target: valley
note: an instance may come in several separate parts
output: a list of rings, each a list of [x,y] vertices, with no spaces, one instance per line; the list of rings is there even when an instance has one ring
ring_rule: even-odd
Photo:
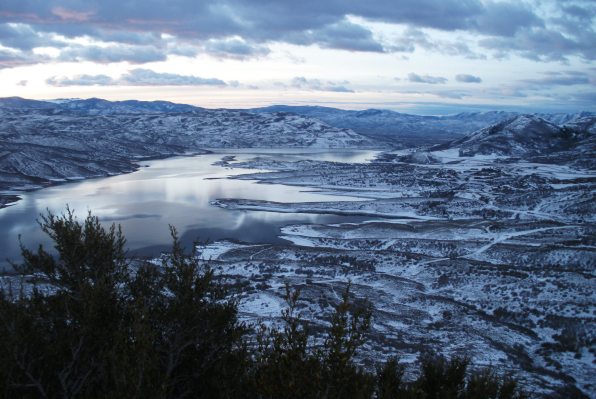
[[[514,162],[509,158],[479,157],[460,158],[452,151],[437,151],[428,153],[439,164],[417,164],[400,161],[412,154],[404,151],[383,154],[369,164],[346,164],[311,162],[269,162],[262,160],[232,163],[228,167],[269,169],[273,172],[236,175],[234,179],[257,179],[266,184],[292,184],[335,194],[361,197],[360,201],[282,203],[237,199],[217,200],[214,205],[230,210],[319,213],[368,216],[370,220],[356,223],[292,225],[281,228],[281,236],[289,245],[232,245],[211,259],[221,272],[251,287],[241,306],[247,320],[271,320],[279,316],[285,280],[303,288],[302,311],[314,324],[327,325],[332,305],[349,281],[357,298],[370,300],[374,306],[373,342],[367,350],[369,359],[397,354],[406,361],[428,351],[471,356],[475,365],[492,365],[517,374],[544,395],[571,383],[592,396],[595,388],[591,378],[595,365],[596,297],[594,286],[596,261],[594,184],[596,177],[592,171],[571,169],[567,165]]]
[[[251,324],[279,322],[285,284],[301,288],[300,312],[316,332],[329,324],[329,318],[347,283],[358,301],[370,301],[374,310],[370,338],[358,361],[369,368],[378,360],[395,355],[410,366],[425,352],[470,356],[473,367],[491,366],[511,373],[525,382],[538,397],[575,394],[596,395],[593,376],[596,371],[596,174],[595,117],[588,113],[570,115],[462,114],[448,118],[425,118],[387,112],[343,113],[327,109],[209,110],[167,103],[109,102],[12,103],[0,108],[0,205],[18,204],[1,210],[7,232],[32,232],[42,203],[60,207],[73,200],[78,209],[92,208],[104,222],[118,222],[141,236],[135,247],[167,250],[167,231],[155,232],[169,223],[182,226],[185,239],[212,238],[200,246],[200,255],[237,294],[241,318]],[[21,208],[30,220],[9,225],[9,216]],[[398,128],[404,118],[409,120],[401,135]],[[407,367],[406,376],[413,377],[414,367]],[[31,193],[23,191],[51,186]],[[16,278],[7,274],[4,283]]]

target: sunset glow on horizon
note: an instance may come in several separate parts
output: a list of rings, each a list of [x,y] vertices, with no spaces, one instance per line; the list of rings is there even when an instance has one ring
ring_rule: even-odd
[[[102,97],[111,100],[166,100],[213,108],[248,108],[276,104],[332,106],[349,109],[384,108],[423,114],[438,114],[469,110],[502,109],[559,112],[595,109],[596,4],[588,0],[550,1],[435,0],[373,1],[363,5],[355,1],[274,1],[270,0],[180,1],[123,1],[7,0],[0,5],[0,76],[2,95],[39,99]]]

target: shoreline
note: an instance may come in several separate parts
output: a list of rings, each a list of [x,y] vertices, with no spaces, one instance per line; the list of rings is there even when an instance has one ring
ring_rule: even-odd
[[[0,210],[10,207],[18,203],[22,198],[22,193],[24,194],[55,186],[100,178],[106,178],[114,176],[119,176],[136,172],[145,166],[139,164],[142,162],[172,158],[177,156],[186,157],[192,157],[202,155],[213,154],[213,151],[202,149],[194,152],[183,154],[160,155],[156,156],[140,157],[127,160],[133,169],[131,170],[120,173],[109,174],[98,176],[98,175],[86,177],[85,176],[71,177],[66,177],[60,180],[46,180],[43,185],[26,188],[10,187],[4,190],[0,191]]]
[[[313,153],[342,152],[349,153],[363,151],[376,151],[383,152],[387,150],[380,147],[370,148],[322,148],[300,147],[261,147],[247,148],[241,147],[221,148],[207,147],[185,153],[174,153],[167,155],[160,155],[141,157],[134,157],[126,161],[130,163],[132,170],[111,174],[90,176],[66,177],[62,180],[45,180],[42,185],[27,188],[9,187],[0,191],[0,210],[10,207],[22,200],[21,193],[25,194],[31,192],[64,184],[100,178],[105,178],[127,174],[136,172],[144,166],[139,163],[147,161],[166,159],[177,157],[192,157],[201,155],[231,153],[240,154],[253,153],[259,155],[274,154],[281,151],[289,151],[289,153],[306,154]],[[295,152],[304,150],[309,152]]]

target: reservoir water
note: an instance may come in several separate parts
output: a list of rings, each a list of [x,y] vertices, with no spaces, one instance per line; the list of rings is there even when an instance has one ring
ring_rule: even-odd
[[[227,179],[227,177],[257,171],[248,169],[235,169],[212,165],[226,156],[234,155],[238,161],[249,160],[256,156],[287,160],[309,159],[342,162],[364,162],[373,158],[378,152],[366,151],[304,153],[304,150],[281,150],[257,151],[241,150],[216,152],[212,154],[147,161],[143,161],[139,170],[130,174],[72,182],[21,194],[22,200],[11,206],[0,210],[0,269],[8,267],[7,259],[20,261],[19,234],[25,247],[33,249],[40,243],[47,247],[52,245],[36,223],[39,215],[49,210],[55,213],[63,213],[68,205],[81,220],[90,211],[106,225],[113,223],[121,224],[131,255],[153,256],[168,249],[171,242],[168,225],[175,226],[187,248],[194,240],[207,241],[230,239],[256,243],[266,242],[273,243],[283,241],[277,237],[280,227],[294,223],[333,223],[352,221],[359,218],[328,215],[250,211],[231,211],[212,206],[210,201],[220,198],[239,198],[283,202],[301,202],[355,200],[355,198],[325,194],[308,188],[275,184],[263,184],[250,180]]]

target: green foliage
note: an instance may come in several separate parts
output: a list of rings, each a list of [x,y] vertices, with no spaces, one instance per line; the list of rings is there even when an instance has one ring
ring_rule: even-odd
[[[426,355],[422,360],[421,369],[421,375],[414,388],[420,392],[422,397],[430,399],[437,399],[442,398],[446,399],[459,398],[464,389],[466,372],[469,362],[468,358],[454,358],[449,361],[441,356]]]
[[[286,287],[287,308],[282,313],[283,327],[277,328],[261,327],[256,336],[237,319],[237,304],[206,264],[198,262],[196,253],[185,254],[175,229],[171,228],[173,243],[171,254],[162,257],[162,264],[131,262],[126,257],[125,240],[119,227],[102,228],[98,219],[90,214],[81,224],[68,208],[66,214],[59,216],[49,213],[40,220],[41,229],[53,239],[56,255],[52,255],[41,246],[34,252],[23,248],[24,263],[17,269],[45,283],[35,286],[23,285],[20,291],[0,288],[0,398],[374,398],[488,398],[492,399],[523,398],[515,380],[501,377],[491,369],[470,373],[468,369],[469,360],[461,358],[446,359],[440,356],[426,356],[421,361],[419,377],[414,381],[404,382],[404,367],[393,357],[372,372],[358,365],[357,358],[371,324],[372,307],[366,302],[358,303],[351,298],[349,283],[330,320],[330,325],[323,337],[313,333],[298,312],[300,291]]]
[[[35,253],[23,248],[24,264],[18,268],[24,272],[40,275],[51,284],[43,291],[37,288],[29,295],[17,295],[4,291],[0,303],[0,363],[7,366],[2,371],[2,393],[6,398],[21,397],[157,398],[180,397],[212,397],[225,396],[237,389],[234,377],[244,355],[242,339],[245,329],[237,322],[235,302],[227,300],[222,286],[214,282],[212,271],[197,262],[194,254],[185,255],[175,232],[172,228],[173,247],[170,255],[164,258],[161,268],[148,263],[135,268],[127,262],[122,232],[114,226],[106,230],[100,224],[97,218],[90,215],[81,224],[68,209],[66,215],[58,216],[49,213],[41,219],[41,228],[54,240],[57,257],[53,256],[40,246]],[[229,374],[229,379],[219,380],[218,375]]]
[[[374,376],[355,365],[354,357],[357,350],[364,342],[364,338],[370,324],[371,313],[369,307],[357,307],[349,301],[349,284],[344,292],[342,301],[336,306],[336,311],[332,317],[330,329],[322,347],[318,347],[312,343],[313,339],[305,322],[296,313],[300,290],[293,291],[286,285],[286,299],[288,306],[282,313],[284,326],[280,329],[262,327],[258,339],[257,359],[254,379],[252,388],[257,397],[270,398],[371,398],[374,390]]]
[[[519,388],[516,380],[508,376],[503,377],[498,375],[495,370],[490,368],[475,372],[469,377],[464,397],[467,399],[502,399],[506,398],[515,399],[522,399],[527,397]]]
[[[405,397],[404,387],[402,385],[402,380],[404,373],[404,366],[399,364],[397,357],[392,357],[381,367],[377,371],[377,395],[378,399],[396,399],[401,397]]]
[[[321,359],[309,350],[309,334],[308,327],[296,316],[296,308],[300,292],[299,290],[292,291],[286,285],[286,299],[288,307],[281,312],[284,325],[281,329],[269,329],[262,325],[257,338],[258,343],[252,388],[253,392],[265,398],[276,398],[280,397],[293,398],[316,398],[321,396],[323,373]]]
[[[370,326],[372,311],[368,305],[357,306],[350,301],[350,285],[348,284],[341,301],[337,306],[333,315],[330,329],[323,350],[323,362],[325,366],[327,385],[326,390],[326,397],[333,398],[343,398],[347,397],[358,398],[370,397],[374,389],[374,382],[373,377],[355,365],[354,359],[357,349],[365,343],[365,336]]]

